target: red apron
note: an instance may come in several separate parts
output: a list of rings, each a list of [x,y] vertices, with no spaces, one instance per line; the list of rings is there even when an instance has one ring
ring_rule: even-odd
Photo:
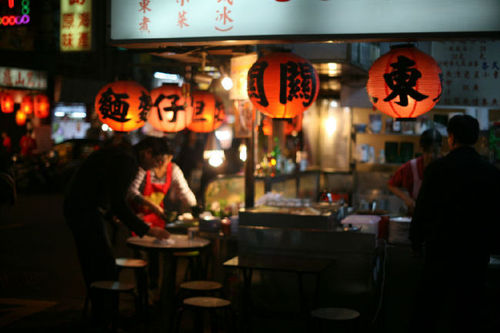
[[[143,192],[144,197],[155,203],[159,205],[163,208],[163,200],[170,187],[171,183],[172,169],[172,165],[173,164],[169,163],[166,168],[165,181],[163,184],[153,183],[151,181],[151,172],[149,171],[146,172],[146,181],[145,186]],[[151,210],[144,206],[141,210],[144,214],[143,219],[149,226],[164,228],[166,222],[162,218],[151,212]]]

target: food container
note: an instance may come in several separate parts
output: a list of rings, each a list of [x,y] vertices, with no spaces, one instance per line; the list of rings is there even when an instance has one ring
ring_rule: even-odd
[[[411,219],[410,217],[394,217],[389,219],[388,238],[388,243],[393,244],[406,245],[410,245],[409,234]]]

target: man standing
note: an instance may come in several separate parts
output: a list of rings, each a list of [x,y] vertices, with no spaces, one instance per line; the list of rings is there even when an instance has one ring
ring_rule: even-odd
[[[73,177],[66,195],[64,205],[64,212],[67,222],[73,233],[84,278],[88,289],[93,281],[106,280],[117,280],[118,276],[115,265],[115,260],[110,247],[105,226],[105,216],[115,216],[136,233],[141,236],[146,234],[161,239],[169,238],[169,234],[166,230],[149,226],[136,216],[129,206],[126,198],[128,189],[137,172],[139,167],[148,170],[162,163],[167,147],[162,139],[150,137],[141,141],[133,147],[125,144],[116,145],[103,148],[91,154],[85,161]],[[97,324],[105,324],[107,314],[111,309],[115,300],[111,298],[106,298],[101,295],[89,294],[92,302],[93,316]]]
[[[410,236],[414,250],[418,251],[424,246],[425,252],[422,282],[419,290],[412,328],[413,332],[432,332],[443,313],[449,313],[452,332],[482,332],[481,327],[486,321],[482,318],[484,301],[484,287],[490,253],[498,250],[500,243],[500,219],[497,213],[500,202],[500,171],[482,159],[473,147],[479,137],[479,125],[477,120],[467,115],[458,115],[449,120],[448,127],[448,143],[451,151],[448,155],[430,164],[425,171],[410,230]]]

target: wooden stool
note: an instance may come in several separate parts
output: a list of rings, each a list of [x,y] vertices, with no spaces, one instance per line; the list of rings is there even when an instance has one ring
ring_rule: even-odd
[[[210,316],[211,328],[211,332],[218,332],[217,310],[224,310],[224,313],[229,312],[232,318],[230,319],[231,325],[231,330],[225,330],[225,332],[236,332],[235,327],[235,322],[234,313],[231,308],[231,302],[225,299],[214,297],[191,297],[183,300],[183,306],[179,308],[177,317],[175,323],[174,332],[178,332],[182,321],[182,316],[185,309],[193,309],[196,317],[194,322],[195,324],[195,332],[204,332],[203,317],[203,311],[208,311]]]
[[[137,301],[136,294],[134,292],[135,287],[133,284],[118,282],[120,281],[96,281],[91,284],[89,292],[90,293],[92,289],[97,290],[101,292],[106,292],[116,294],[118,301],[115,308],[113,309],[112,326],[112,331],[116,330],[119,312],[119,293],[127,293],[133,295]],[[89,298],[89,294],[87,294],[84,307],[84,316],[86,316],[88,309]],[[137,310],[137,302],[136,303],[136,312]]]
[[[345,308],[319,308],[311,311],[311,315],[314,321],[319,323],[319,327],[315,327],[313,328],[315,332],[325,332],[328,330],[336,332],[358,332],[358,322],[360,315],[360,313],[354,310]]]
[[[130,269],[134,270],[137,287],[137,290],[141,304],[141,309],[145,314],[148,304],[148,290],[147,275],[146,268],[148,264],[145,260],[141,259],[127,258],[115,258],[115,263],[119,270],[126,269]]]
[[[188,252],[174,252],[174,256],[178,258],[186,258],[188,261],[184,277],[184,281],[186,281],[201,277],[202,273],[201,261],[200,252],[198,251],[192,251]]]

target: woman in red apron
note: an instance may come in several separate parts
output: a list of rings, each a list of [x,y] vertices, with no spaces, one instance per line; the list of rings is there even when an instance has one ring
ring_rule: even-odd
[[[145,181],[145,185],[142,193],[145,198],[151,202],[159,206],[163,209],[164,207],[164,199],[170,188],[172,176],[172,163],[168,161],[167,165],[162,165],[159,170],[155,169],[154,170],[156,176],[155,179],[164,177],[158,177],[161,172],[165,169],[164,179],[163,183],[152,182],[152,171],[146,171]],[[143,220],[147,223],[152,226],[164,228],[165,226],[165,219],[161,217],[146,206],[144,204],[139,211],[143,214]]]

